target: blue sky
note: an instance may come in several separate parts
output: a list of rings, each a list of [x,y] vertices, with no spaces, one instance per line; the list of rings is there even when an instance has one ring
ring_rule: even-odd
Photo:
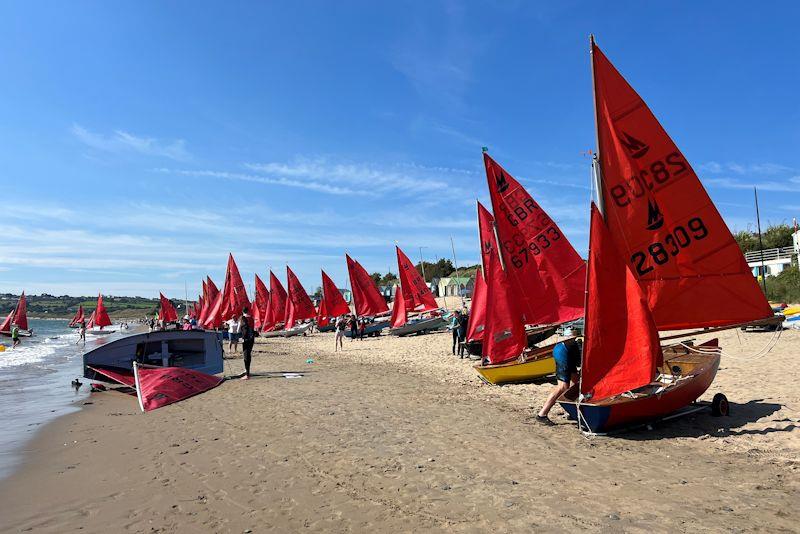
[[[346,249],[369,270],[396,270],[393,248],[396,240],[412,258],[450,257],[451,235],[461,264],[478,262],[474,201],[487,197],[480,150],[481,145],[522,182],[557,221],[582,255],[587,246],[589,161],[582,153],[595,145],[587,36],[594,31],[600,46],[651,107],[697,171],[732,229],[753,225],[752,186],[759,185],[763,221],[783,222],[800,215],[800,105],[797,98],[800,56],[796,27],[800,9],[796,3],[679,2],[675,3],[606,2],[171,2],[4,2],[0,8],[0,178],[4,199],[0,220],[0,292],[75,294],[183,295],[184,281],[194,295],[206,273],[221,284],[228,251],[233,252],[247,283],[270,266],[283,278],[287,261],[310,291],[320,284],[320,267],[344,287]]]

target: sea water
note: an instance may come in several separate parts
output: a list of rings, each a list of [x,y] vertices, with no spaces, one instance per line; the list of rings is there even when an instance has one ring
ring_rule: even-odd
[[[29,319],[29,327],[33,330],[34,336],[21,338],[21,345],[12,350],[10,338],[0,336],[0,343],[6,346],[5,352],[0,352],[0,478],[6,477],[18,466],[27,445],[37,430],[44,424],[64,414],[78,410],[86,398],[90,388],[88,380],[81,378],[83,386],[76,392],[71,385],[71,381],[82,375],[82,356],[84,352],[118,337],[119,333],[102,336],[87,335],[86,345],[75,343],[78,339],[78,330],[69,328],[66,320],[45,320]]]

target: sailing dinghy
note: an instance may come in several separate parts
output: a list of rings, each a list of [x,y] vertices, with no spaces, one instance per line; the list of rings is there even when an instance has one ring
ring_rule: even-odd
[[[27,305],[24,290],[18,300],[17,304],[11,311],[0,326],[0,335],[10,337],[12,325],[16,324],[18,328],[18,333],[20,337],[31,337],[34,333],[29,328],[27,316]]]
[[[112,324],[105,307],[103,303],[103,299],[102,294],[99,294],[97,301],[96,308],[91,315],[86,329],[87,334],[96,335],[107,335],[115,332],[116,330],[109,329],[105,330],[105,326],[111,326]],[[94,327],[99,327],[99,329],[95,329]]]
[[[388,307],[375,282],[361,264],[346,254],[346,261],[352,289],[351,293],[356,316],[372,318],[380,315],[384,315],[389,311]],[[365,329],[365,335],[371,337],[380,335],[381,330],[391,325],[387,319],[375,319],[368,323]],[[347,337],[351,337],[351,332],[348,328],[343,334]]]
[[[407,255],[396,245],[396,252],[400,284],[396,292],[390,321],[391,325],[390,334],[398,336],[404,336],[414,334],[424,334],[432,331],[441,330],[446,327],[446,322],[441,316],[419,317],[409,320],[409,313],[423,313],[438,310],[439,307],[429,287]]]
[[[665,417],[694,403],[710,386],[718,369],[721,353],[716,338],[697,346],[690,341],[662,346],[662,341],[683,338],[699,333],[779,321],[758,286],[736,242],[688,162],[639,95],[630,86],[591,39],[591,46],[598,150],[594,166],[599,205],[592,208],[584,348],[580,384],[572,387],[558,400],[562,406],[587,431],[597,433]],[[692,332],[659,338],[659,330],[696,329]],[[719,393],[714,402],[725,398]]]
[[[330,320],[351,313],[350,308],[341,293],[332,280],[323,270],[321,270],[322,286],[322,297],[318,307],[316,319],[317,328],[321,332],[334,330],[335,325]]]
[[[85,320],[83,307],[80,304],[78,309],[73,317],[70,321],[68,325],[69,328],[78,328],[81,322]]]

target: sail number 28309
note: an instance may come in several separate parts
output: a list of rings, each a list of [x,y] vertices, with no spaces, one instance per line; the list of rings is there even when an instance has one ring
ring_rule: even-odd
[[[654,270],[656,265],[664,265],[673,257],[678,256],[682,250],[691,245],[692,242],[704,239],[708,234],[708,230],[701,218],[695,217],[688,221],[686,227],[679,225],[664,237],[663,242],[655,242],[650,244],[645,251],[637,251],[632,254],[631,261],[638,276],[643,276]],[[648,256],[655,265],[647,265]]]

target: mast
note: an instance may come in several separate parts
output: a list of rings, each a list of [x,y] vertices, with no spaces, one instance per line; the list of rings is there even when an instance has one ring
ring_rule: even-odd
[[[596,141],[596,149],[593,158],[594,178],[594,182],[598,197],[597,205],[601,215],[605,217],[604,200],[602,192],[602,177],[599,163],[600,159],[599,146],[599,132],[597,110],[597,104],[596,81],[595,77],[593,53],[595,43],[593,33],[589,35],[590,44],[590,57],[593,103]]]
[[[766,298],[767,291],[766,278],[766,272],[764,262],[764,251],[760,221],[759,206],[758,202],[757,189],[754,185],[754,193],[755,203],[757,222],[757,226],[759,242],[760,252],[761,266],[761,270],[762,286]]]
[[[454,245],[454,241],[452,236],[450,236],[451,245],[455,267],[457,281],[456,286],[458,290],[461,299],[462,307],[464,309],[465,305],[464,297],[460,289],[458,280],[460,277],[458,264]]]
[[[424,262],[422,253],[422,249],[427,247],[420,246],[419,248],[420,258],[420,264],[422,272],[423,279],[427,284],[427,281],[424,268]]]

